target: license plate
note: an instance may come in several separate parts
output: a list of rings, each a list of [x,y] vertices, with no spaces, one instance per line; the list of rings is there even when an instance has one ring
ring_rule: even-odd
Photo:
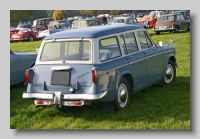
[[[52,71],[51,81],[51,85],[69,85],[70,83],[70,71]]]

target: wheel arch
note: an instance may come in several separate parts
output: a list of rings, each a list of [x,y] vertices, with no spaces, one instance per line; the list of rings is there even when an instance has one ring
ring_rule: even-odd
[[[131,72],[129,71],[125,71],[121,73],[118,78],[116,86],[116,88],[117,90],[121,79],[121,78],[125,78],[128,82],[130,87],[130,92],[132,93],[134,89],[134,78]]]

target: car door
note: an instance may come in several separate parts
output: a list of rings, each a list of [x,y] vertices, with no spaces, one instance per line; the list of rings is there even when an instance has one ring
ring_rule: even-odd
[[[148,34],[145,30],[138,30],[137,33],[138,41],[142,51],[145,56],[147,66],[148,82],[151,82],[158,79],[162,77],[164,72],[163,66],[163,62],[162,51],[160,47],[155,46],[153,42],[151,40]]]
[[[133,32],[128,32],[120,34],[120,42],[123,48],[124,53],[127,60],[129,64],[129,69],[133,75],[134,77],[134,89],[139,88],[146,83],[147,83],[147,74],[145,56],[143,52],[139,51],[138,45],[136,40],[135,33]]]
[[[21,69],[20,56],[19,56],[15,54],[10,51],[10,85],[12,85],[20,82],[20,78],[21,74],[20,75]]]

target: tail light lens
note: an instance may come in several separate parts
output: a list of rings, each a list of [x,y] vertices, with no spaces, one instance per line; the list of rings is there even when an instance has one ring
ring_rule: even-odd
[[[30,75],[29,77],[29,71],[25,71],[25,80],[28,84],[30,81],[30,77],[29,79]]]
[[[172,28],[174,26],[174,22],[172,22]]]
[[[94,70],[92,70],[92,79],[95,84],[96,81],[96,71]]]
[[[30,83],[32,83],[34,72],[32,68],[28,69],[25,71],[25,82]]]

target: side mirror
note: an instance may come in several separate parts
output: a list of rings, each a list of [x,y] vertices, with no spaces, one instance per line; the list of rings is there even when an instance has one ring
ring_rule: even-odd
[[[159,46],[162,46],[162,41],[159,41]]]

